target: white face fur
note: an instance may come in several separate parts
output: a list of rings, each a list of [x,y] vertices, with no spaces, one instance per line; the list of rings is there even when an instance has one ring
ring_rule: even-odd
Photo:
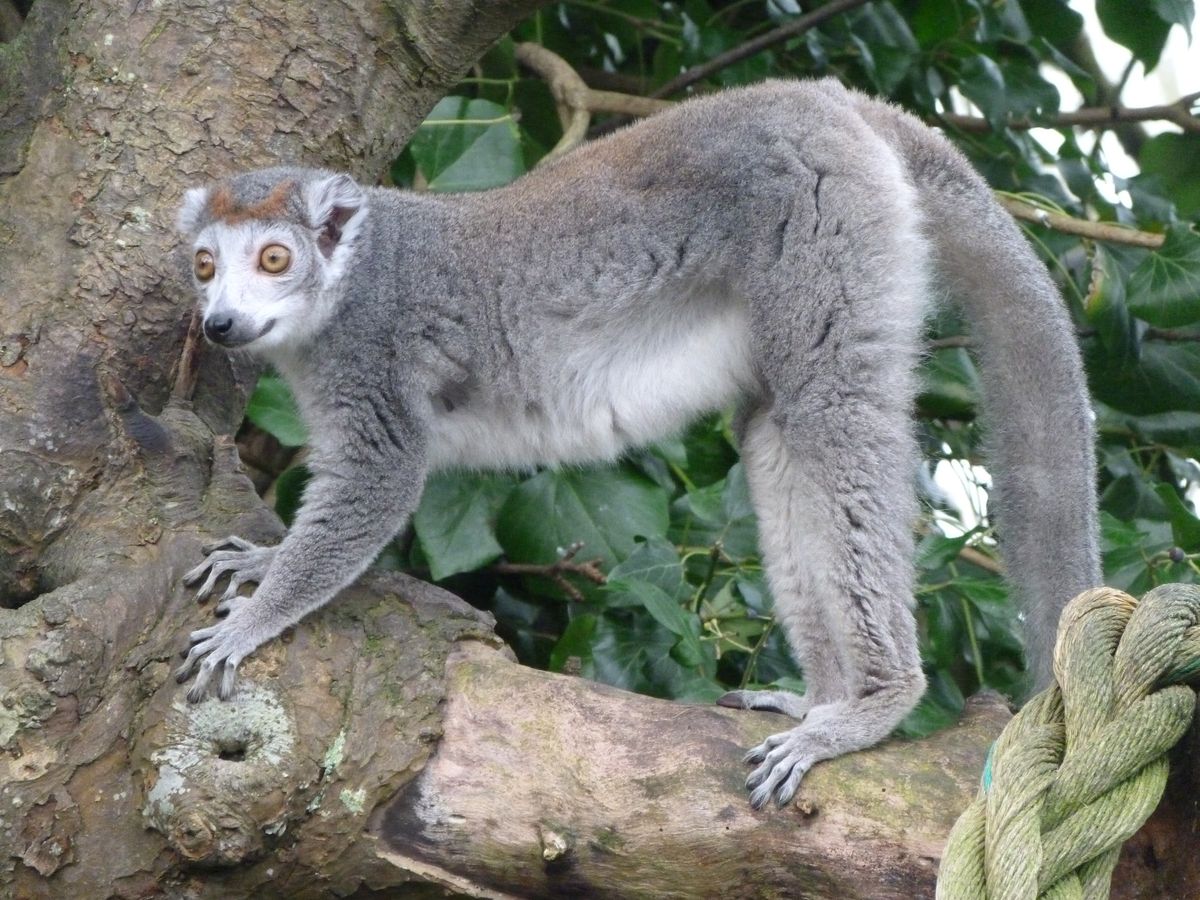
[[[365,198],[360,188],[344,174],[321,179],[303,187],[308,222],[324,223],[317,227],[276,217],[210,221],[195,234],[192,243],[192,276],[200,296],[205,334],[210,341],[230,349],[243,348],[258,353],[276,353],[303,345],[319,334],[337,302],[339,292],[332,290],[343,273],[365,212]],[[189,234],[210,206],[210,188],[189,190],[180,213],[180,229]]]

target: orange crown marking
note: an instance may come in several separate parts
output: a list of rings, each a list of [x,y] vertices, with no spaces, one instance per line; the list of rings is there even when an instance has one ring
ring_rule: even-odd
[[[294,180],[288,180],[279,183],[264,200],[252,205],[240,205],[234,201],[228,187],[223,187],[217,190],[210,199],[208,206],[212,216],[229,224],[236,224],[250,220],[275,219],[282,218],[287,210],[287,199],[295,186]]]

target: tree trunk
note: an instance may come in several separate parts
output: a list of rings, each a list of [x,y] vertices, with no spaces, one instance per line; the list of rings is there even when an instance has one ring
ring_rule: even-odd
[[[253,373],[196,341],[191,291],[171,226],[184,187],[237,169],[282,162],[326,165],[374,181],[424,114],[488,44],[538,5],[538,0],[308,3],[289,0],[193,4],[39,0],[14,42],[0,46],[0,749],[0,895],[27,898],[396,896],[443,896],[445,887],[473,896],[709,896],[910,897],[928,895],[945,833],[972,792],[984,752],[1005,716],[994,704],[979,705],[961,726],[921,743],[897,743],[816,767],[792,808],[751,813],[744,797],[741,752],[781,724],[775,716],[669,704],[517,666],[492,634],[488,617],[438,589],[396,575],[370,574],[333,604],[246,661],[237,700],[188,706],[170,674],[186,633],[210,620],[179,583],[204,541],[234,533],[271,543],[282,531],[242,473],[232,441]],[[1127,897],[1199,894],[1195,855],[1182,850],[1196,790],[1179,775],[1174,806],[1126,857]]]

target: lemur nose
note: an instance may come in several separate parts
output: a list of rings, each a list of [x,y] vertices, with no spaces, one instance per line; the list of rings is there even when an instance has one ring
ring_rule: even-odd
[[[214,342],[220,342],[223,336],[227,334],[233,327],[233,318],[228,316],[210,317],[205,319],[204,324],[204,331],[207,338]]]

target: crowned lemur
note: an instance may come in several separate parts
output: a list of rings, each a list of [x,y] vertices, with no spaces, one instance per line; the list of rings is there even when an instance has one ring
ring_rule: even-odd
[[[929,298],[943,291],[960,302],[979,342],[1006,563],[1025,603],[1030,661],[1040,682],[1048,679],[1056,616],[1067,598],[1099,582],[1091,414],[1070,319],[1045,269],[979,176],[947,141],[906,113],[829,81],[767,83],[695,99],[582,147],[498,190],[439,196],[360,186],[345,175],[299,168],[257,170],[187,192],[178,221],[191,246],[206,338],[221,347],[244,349],[271,363],[291,386],[311,434],[310,481],[293,527],[278,547],[259,547],[231,536],[186,577],[204,599],[222,574],[232,576],[216,610],[226,618],[195,632],[178,680],[199,672],[187,698],[199,701],[213,680],[222,699],[233,693],[236,666],[254,649],[326,602],[358,577],[415,510],[428,472],[446,468],[513,468],[604,460],[676,432],[698,416],[736,403],[738,435],[777,615],[804,670],[807,692],[733,691],[723,705],[783,712],[799,721],[749,752],[751,803],[787,802],[812,764],[883,740],[919,699],[924,687],[913,612],[915,490],[919,456],[909,420]],[[248,580],[259,585],[250,599],[236,593]]]

